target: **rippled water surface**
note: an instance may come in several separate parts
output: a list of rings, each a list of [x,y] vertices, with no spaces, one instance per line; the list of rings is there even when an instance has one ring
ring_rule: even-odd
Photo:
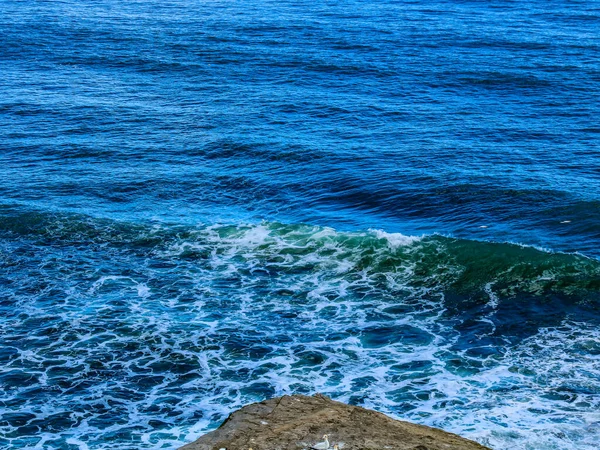
[[[498,450],[597,449],[600,433],[600,2],[454,1],[167,1],[29,2],[5,0],[0,3],[0,449],[174,449],[218,425],[228,413],[246,403],[288,393],[325,393],[337,399],[464,435]]]

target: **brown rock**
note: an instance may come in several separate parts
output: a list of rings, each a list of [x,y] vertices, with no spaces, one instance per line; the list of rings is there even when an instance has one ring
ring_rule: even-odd
[[[286,396],[248,405],[230,415],[218,429],[203,436],[193,443],[184,446],[179,450],[218,450],[224,448],[228,450],[293,450],[308,449],[313,445],[322,441],[325,434],[329,436],[330,448],[337,444],[343,450],[490,450],[481,445],[458,436],[441,430],[392,419],[384,414],[334,401],[324,396],[318,394],[312,397],[300,395]]]

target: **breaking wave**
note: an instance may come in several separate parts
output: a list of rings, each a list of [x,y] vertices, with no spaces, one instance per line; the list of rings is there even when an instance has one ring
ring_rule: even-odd
[[[375,408],[393,416],[450,430],[497,449],[567,448],[592,449],[600,439],[600,340],[599,332],[600,262],[581,255],[558,253],[513,244],[472,241],[437,235],[415,237],[375,230],[344,232],[325,227],[268,223],[187,227],[161,224],[140,225],[72,215],[21,213],[5,209],[0,221],[0,445],[15,448],[175,448],[217,425],[228,413],[246,403],[281,394],[322,392],[339,400]]]

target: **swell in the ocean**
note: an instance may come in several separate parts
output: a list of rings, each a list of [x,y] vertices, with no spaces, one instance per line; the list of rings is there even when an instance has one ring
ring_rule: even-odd
[[[329,228],[267,222],[243,225],[182,226],[159,224],[136,224],[72,215],[6,210],[0,218],[1,307],[0,356],[1,445],[11,448],[172,448],[199,435],[245,403],[280,394],[323,392],[337,399],[374,408],[402,418],[456,432],[496,448],[595,448],[600,436],[598,300],[600,291],[600,262],[581,255],[549,252],[516,244],[479,242],[435,235],[415,237],[375,230],[342,232]]]

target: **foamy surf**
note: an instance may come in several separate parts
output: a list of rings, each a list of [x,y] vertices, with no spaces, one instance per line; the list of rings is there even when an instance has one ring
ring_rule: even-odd
[[[597,260],[514,245],[469,241],[440,236],[413,237],[377,230],[342,232],[331,228],[275,223],[197,227],[142,226],[70,216],[38,216],[34,228],[23,227],[23,217],[4,218],[0,253],[5,271],[2,308],[0,393],[3,403],[0,444],[13,448],[174,448],[216,426],[230,412],[246,403],[281,394],[322,392],[337,399],[374,408],[400,418],[447,429],[499,449],[563,448],[592,449],[600,438],[599,418],[597,308],[600,265]]]

